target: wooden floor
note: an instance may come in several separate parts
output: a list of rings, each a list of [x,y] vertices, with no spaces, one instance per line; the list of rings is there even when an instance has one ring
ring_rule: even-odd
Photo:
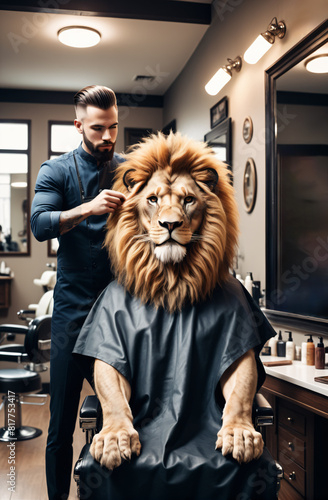
[[[47,500],[47,492],[45,474],[45,451],[49,418],[49,395],[46,404],[42,406],[22,405],[22,424],[36,427],[42,430],[42,435],[34,439],[15,443],[15,471],[16,475],[15,482],[15,492],[8,491],[8,486],[9,474],[11,465],[8,463],[10,455],[10,450],[7,442],[0,442],[0,494],[1,500]],[[85,438],[84,434],[79,428],[78,422],[74,434],[74,440],[73,447],[74,451],[73,466],[78,458],[80,452],[85,442]],[[77,500],[75,483],[72,478],[69,500]],[[93,393],[88,383],[85,383],[81,395],[81,403],[87,394]],[[4,409],[0,413],[0,427],[4,426]]]

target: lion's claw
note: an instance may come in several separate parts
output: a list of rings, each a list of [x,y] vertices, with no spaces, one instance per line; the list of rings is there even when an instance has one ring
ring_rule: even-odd
[[[125,460],[130,461],[133,453],[139,456],[141,451],[141,446],[138,433],[132,426],[122,428],[118,431],[108,428],[102,429],[100,433],[95,435],[90,448],[90,452],[94,459],[104,466],[111,470],[121,465],[122,459]]]
[[[232,454],[233,458],[240,463],[247,462],[260,457],[263,451],[263,440],[261,434],[258,432],[251,426],[247,424],[244,425],[238,424],[236,425],[224,425],[217,434],[216,449],[221,449],[222,453],[224,456]]]

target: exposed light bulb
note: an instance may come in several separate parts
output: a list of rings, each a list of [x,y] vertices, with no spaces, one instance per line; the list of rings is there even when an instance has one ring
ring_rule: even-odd
[[[273,43],[273,41],[271,42],[267,40],[260,34],[252,44],[246,51],[244,54],[244,60],[249,64],[256,64],[261,58],[271,47]]]
[[[94,46],[98,44],[100,40],[101,36],[99,32],[89,27],[75,26],[65,27],[58,31],[58,38],[60,42],[68,46],[76,48],[85,48]]]
[[[226,70],[222,68],[220,68],[209,81],[205,86],[205,88],[206,92],[210,95],[215,95],[230,81],[231,77],[231,73]]]

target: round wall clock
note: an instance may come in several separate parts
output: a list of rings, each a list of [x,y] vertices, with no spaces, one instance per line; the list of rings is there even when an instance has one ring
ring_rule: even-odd
[[[246,211],[249,213],[252,211],[255,205],[257,189],[257,180],[256,169],[255,164],[253,159],[249,158],[246,163],[244,173],[243,186],[244,202]]]
[[[250,117],[246,117],[243,124],[243,138],[246,143],[248,143],[251,141],[253,134],[253,123],[251,118]]]

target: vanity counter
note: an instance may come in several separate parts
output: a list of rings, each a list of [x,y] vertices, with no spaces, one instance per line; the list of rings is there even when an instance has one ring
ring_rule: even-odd
[[[267,375],[277,378],[304,388],[322,395],[328,397],[328,384],[314,381],[314,377],[323,376],[328,376],[328,368],[320,370],[312,366],[308,366],[299,361],[293,360],[291,365],[273,366],[268,367],[264,366]],[[285,360],[286,358],[271,356],[260,356],[261,362],[272,361],[278,361]]]
[[[266,373],[266,379],[260,391],[266,398],[272,407],[274,414],[274,425],[266,428],[265,435],[266,445],[272,456],[280,463],[284,470],[284,478],[281,483],[281,489],[279,493],[279,500],[323,500],[327,498],[325,462],[321,459],[322,451],[328,448],[328,385],[314,381],[314,377],[321,376],[328,376],[328,369],[319,370],[312,366],[305,365],[299,361],[293,361],[291,365],[271,366],[264,366]],[[287,358],[271,356],[261,356],[261,361],[281,361]]]

